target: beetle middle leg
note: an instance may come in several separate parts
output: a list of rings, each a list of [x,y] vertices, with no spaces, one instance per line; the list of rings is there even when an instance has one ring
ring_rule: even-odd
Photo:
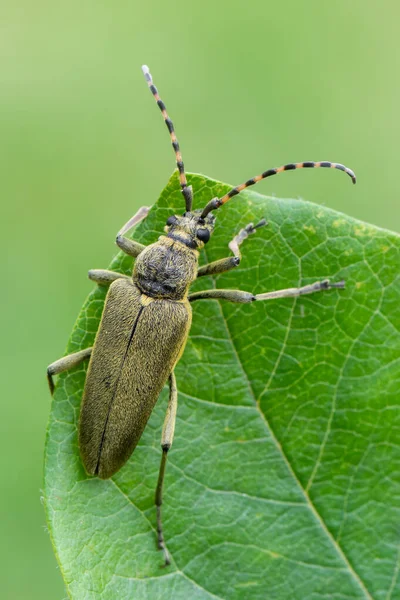
[[[161,512],[163,490],[163,486],[167,457],[168,452],[172,445],[174,434],[177,410],[177,401],[178,397],[176,379],[173,371],[169,378],[169,383],[170,389],[168,405],[166,415],[163,426],[161,441],[162,455],[155,497],[155,501],[157,512],[157,530],[158,548],[164,551],[165,566],[171,564],[170,556],[166,547],[163,532]]]
[[[251,234],[255,233],[257,229],[267,224],[266,220],[264,218],[255,225],[251,222],[237,234],[228,245],[230,250],[233,252],[234,256],[221,259],[210,263],[203,266],[198,269],[197,277],[208,275],[216,275],[230,270],[236,267],[240,264],[241,258],[240,246]]]
[[[235,303],[250,303],[258,301],[299,296],[327,290],[334,288],[343,289],[345,285],[344,281],[332,283],[327,279],[322,281],[296,288],[290,288],[253,295],[252,293],[240,290],[214,289],[201,291],[190,294],[188,298],[190,302],[201,299],[223,299]]]
[[[78,365],[86,359],[90,358],[92,351],[92,346],[83,350],[67,355],[56,361],[50,364],[47,369],[47,374],[48,382],[51,394],[53,395],[55,386],[53,378],[54,375],[59,374],[70,369]]]

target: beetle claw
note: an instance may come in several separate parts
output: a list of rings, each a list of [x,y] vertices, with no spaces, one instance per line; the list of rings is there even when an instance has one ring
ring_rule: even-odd
[[[171,559],[169,553],[165,547],[166,546],[159,546],[159,550],[163,550],[164,556],[164,562],[161,566],[161,568],[165,568],[171,565]]]

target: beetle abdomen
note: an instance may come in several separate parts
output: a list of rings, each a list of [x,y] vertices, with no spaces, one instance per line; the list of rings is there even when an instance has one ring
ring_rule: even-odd
[[[88,473],[97,475],[102,478],[108,478],[121,468],[132,453],[138,442],[160,393],[183,350],[191,323],[191,309],[189,303],[150,299],[142,294],[134,283],[121,279],[114,282],[110,287],[89,365],[83,397],[80,420],[79,437],[80,450],[83,463]]]

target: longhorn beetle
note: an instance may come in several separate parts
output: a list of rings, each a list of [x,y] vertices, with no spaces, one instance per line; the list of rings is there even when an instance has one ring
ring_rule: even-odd
[[[100,324],[93,347],[66,356],[49,365],[47,372],[50,391],[54,392],[53,376],[90,359],[83,394],[79,425],[79,444],[81,458],[87,473],[105,479],[116,473],[130,457],[140,439],[154,406],[165,383],[169,380],[169,399],[161,439],[162,455],[155,497],[157,520],[158,547],[163,550],[166,566],[171,562],[164,540],[161,515],[162,495],[167,455],[173,441],[178,395],[174,369],[185,347],[192,320],[191,302],[204,299],[216,299],[239,303],[249,303],[273,299],[299,296],[333,288],[344,288],[344,281],[333,283],[327,280],[300,287],[256,294],[240,290],[214,289],[191,293],[189,287],[197,277],[219,274],[238,267],[241,259],[240,245],[251,234],[267,223],[264,219],[255,225],[250,223],[235,236],[228,246],[234,255],[198,267],[199,250],[209,241],[215,226],[214,212],[243,190],[266,178],[281,172],[303,168],[333,168],[346,172],[356,182],[355,174],[342,164],[327,162],[312,162],[292,163],[265,171],[231,190],[220,198],[212,198],[203,209],[192,210],[193,193],[192,186],[188,186],[180,149],[172,122],[154,84],[148,66],[142,66],[143,74],[162,114],[170,136],[175,155],[185,207],[184,214],[168,216],[164,234],[153,244],[145,246],[123,235],[147,215],[149,208],[143,207],[127,222],[117,235],[116,243],[121,250],[136,259],[131,278],[109,270],[89,270],[89,278],[97,284],[109,287]]]

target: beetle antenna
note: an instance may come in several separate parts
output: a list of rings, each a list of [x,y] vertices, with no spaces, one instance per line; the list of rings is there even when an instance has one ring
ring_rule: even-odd
[[[216,198],[212,199],[206,206],[203,211],[201,217],[203,218],[210,212],[218,208],[227,202],[233,197],[245,189],[268,177],[275,175],[283,171],[287,171],[304,168],[331,168],[343,171],[350,176],[354,184],[356,183],[356,177],[353,171],[341,164],[325,161],[321,162],[312,162],[290,163],[277,168],[270,169],[238,186],[237,186],[232,189],[220,199]]]
[[[153,95],[162,114],[166,125],[170,134],[172,146],[176,156],[176,162],[179,173],[180,183],[182,189],[182,193],[185,199],[186,210],[187,212],[191,211],[193,195],[192,187],[187,185],[187,181],[179,145],[175,132],[173,124],[168,114],[164,103],[159,96],[157,88],[153,83],[153,80],[151,74],[147,65],[143,65],[142,70],[150,90]]]

